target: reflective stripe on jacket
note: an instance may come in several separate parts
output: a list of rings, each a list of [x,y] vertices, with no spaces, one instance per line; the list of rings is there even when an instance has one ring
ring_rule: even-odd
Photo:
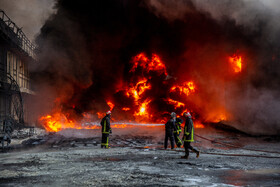
[[[179,131],[179,134],[182,130],[181,129],[181,125],[183,122],[184,121],[180,118],[176,118],[175,124],[176,126],[176,131]],[[175,132],[174,131],[174,133],[175,133]]]

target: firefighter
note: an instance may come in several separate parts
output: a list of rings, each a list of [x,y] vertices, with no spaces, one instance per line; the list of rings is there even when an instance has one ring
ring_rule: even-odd
[[[102,133],[101,148],[110,148],[109,145],[109,134],[113,133],[112,132],[112,130],[110,126],[111,111],[107,111],[106,114],[106,116],[102,119],[101,123],[102,129]]]
[[[196,157],[198,158],[200,152],[195,149],[190,145],[194,140],[194,133],[193,122],[191,118],[192,117],[190,113],[188,112],[186,113],[184,113],[184,117],[186,118],[184,130],[183,141],[184,141],[185,155],[185,156],[180,157],[183,158],[188,159],[189,155],[189,150],[191,150],[196,153]]]
[[[173,134],[176,128],[175,126],[176,114],[177,113],[173,112],[171,114],[171,118],[165,125],[165,135],[164,148],[167,149],[168,142],[168,138],[170,140],[171,144],[171,149],[174,149],[174,134]]]
[[[180,148],[183,144],[179,136],[182,130],[181,129],[181,125],[183,122],[184,121],[180,118],[176,118],[175,123],[176,130],[175,128],[174,133],[174,139],[177,146],[178,147]]]

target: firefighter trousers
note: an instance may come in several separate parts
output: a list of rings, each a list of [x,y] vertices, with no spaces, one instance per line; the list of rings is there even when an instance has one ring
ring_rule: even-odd
[[[107,133],[102,133],[101,148],[105,147],[103,148],[109,148],[109,134]]]
[[[165,135],[164,148],[167,149],[168,143],[168,138],[170,141],[171,145],[171,149],[175,148],[174,147],[174,137],[173,133],[166,133]]]
[[[177,132],[172,135],[174,135],[174,139],[177,147],[180,148],[183,144],[179,136],[181,134],[178,134]]]
[[[185,141],[184,144],[185,152],[185,156],[188,157],[189,155],[189,150],[193,151],[193,152],[197,153],[199,152],[190,145],[192,143],[190,142]]]

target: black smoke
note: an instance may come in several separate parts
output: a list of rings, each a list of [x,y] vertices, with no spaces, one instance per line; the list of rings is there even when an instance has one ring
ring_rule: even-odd
[[[41,34],[37,37],[38,51],[38,66],[33,68],[33,76],[38,94],[40,107],[40,115],[50,112],[54,105],[59,106],[62,111],[71,112],[70,118],[81,119],[84,112],[95,112],[109,110],[105,100],[113,101],[115,105],[115,116],[120,115],[133,121],[133,112],[126,114],[119,109],[123,107],[134,105],[132,100],[119,90],[126,84],[135,82],[134,77],[142,77],[144,73],[130,74],[131,58],[143,51],[150,58],[154,53],[160,56],[167,68],[169,78],[152,72],[149,76],[153,90],[147,91],[146,95],[153,99],[149,110],[157,114],[149,121],[160,121],[164,112],[170,112],[174,110],[179,113],[184,109],[182,108],[175,110],[173,106],[166,104],[163,99],[170,97],[185,103],[187,108],[197,115],[201,120],[209,121],[213,118],[209,113],[218,110],[227,110],[230,115],[230,124],[252,133],[274,133],[280,131],[279,118],[276,111],[280,111],[279,90],[280,77],[279,48],[279,43],[266,39],[267,32],[265,19],[256,19],[256,27],[252,29],[240,24],[228,15],[218,20],[208,12],[198,6],[196,1],[178,1],[182,3],[173,7],[175,1],[166,7],[166,3],[171,1],[112,0],[90,1],[58,0],[56,4],[56,13],[51,16],[41,29]],[[186,97],[169,94],[170,86],[193,79],[197,87],[197,93]],[[234,53],[238,53],[244,57],[243,71],[238,75],[232,75],[226,58]],[[273,39],[280,39],[276,35]]]

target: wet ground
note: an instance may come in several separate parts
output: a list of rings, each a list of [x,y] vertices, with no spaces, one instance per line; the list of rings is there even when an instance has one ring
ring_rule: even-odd
[[[201,151],[200,157],[196,158],[193,152],[188,160],[179,158],[184,154],[182,148],[164,150],[162,142],[164,135],[160,128],[142,128],[114,129],[111,138],[111,149],[100,149],[100,135],[98,130],[68,130],[54,134],[39,133],[35,136],[23,139],[14,140],[11,149],[3,151],[0,155],[0,186],[166,186],[280,186],[280,159],[279,148],[280,143],[278,139],[267,137],[251,137],[241,134],[227,132],[210,128],[195,130],[199,135],[215,141],[215,143],[196,137],[196,142],[192,144]],[[216,143],[235,144],[235,148]],[[243,148],[271,151],[263,152],[247,150]]]

